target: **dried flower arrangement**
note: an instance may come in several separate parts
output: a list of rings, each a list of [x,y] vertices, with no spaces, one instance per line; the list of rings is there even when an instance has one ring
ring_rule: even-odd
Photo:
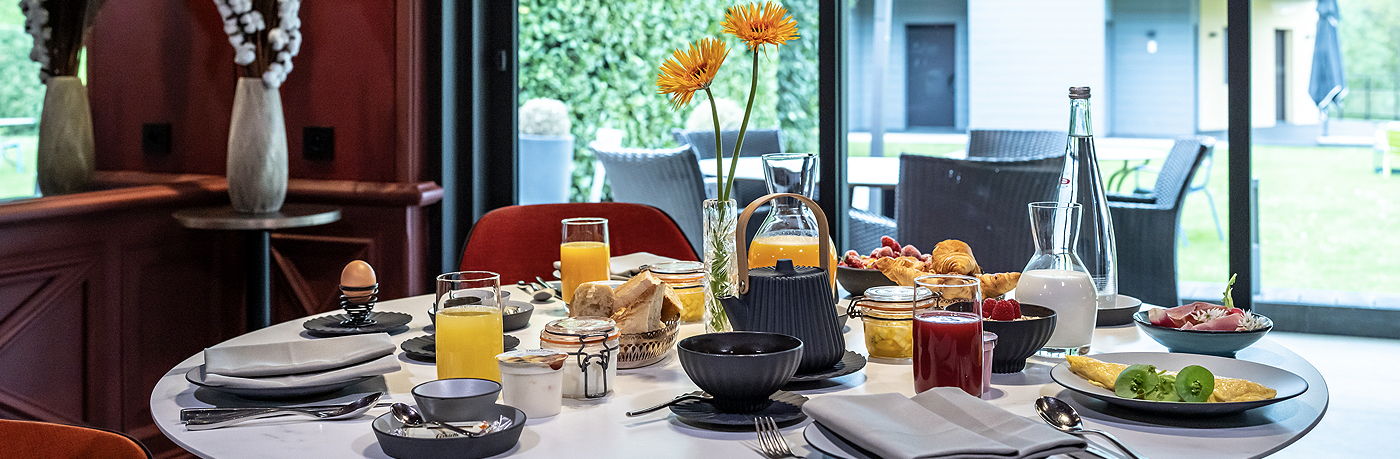
[[[241,67],[244,76],[262,78],[267,87],[279,88],[293,68],[292,57],[298,56],[302,41],[298,14],[301,0],[214,0],[224,23],[224,28],[235,51],[234,61]]]
[[[104,0],[20,0],[18,5],[25,16],[25,31],[34,38],[29,58],[41,64],[40,80],[45,83],[53,76],[75,76],[79,67],[79,55],[94,19]]]

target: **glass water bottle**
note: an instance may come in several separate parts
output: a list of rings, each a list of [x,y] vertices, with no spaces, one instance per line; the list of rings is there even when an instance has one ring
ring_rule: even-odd
[[[1115,306],[1117,290],[1116,245],[1110,211],[1094,147],[1091,125],[1089,100],[1090,87],[1071,87],[1069,91],[1071,110],[1069,134],[1065,160],[1056,201],[1063,203],[1077,203],[1082,206],[1080,236],[1074,251],[1081,259],[1095,286],[1098,308],[1111,308]]]

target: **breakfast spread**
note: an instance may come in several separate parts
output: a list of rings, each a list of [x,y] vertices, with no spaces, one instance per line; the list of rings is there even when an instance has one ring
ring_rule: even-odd
[[[1115,392],[1119,397],[1163,401],[1207,402],[1214,403],[1254,401],[1272,399],[1277,395],[1277,391],[1257,383],[1241,379],[1217,377],[1202,367],[1193,365],[1185,367],[1179,372],[1157,371],[1154,367],[1146,365],[1129,365],[1099,361],[1093,358],[1078,356],[1066,356],[1071,372],[1092,384]]]
[[[579,284],[575,292],[574,300],[570,307],[570,317],[590,316],[610,318],[615,321],[620,332],[626,334],[637,334],[665,328],[664,322],[675,321],[680,317],[682,302],[671,287],[649,272],[643,271],[615,289],[604,283],[588,282]]]
[[[862,257],[854,251],[847,251],[840,265],[856,268],[880,270],[886,277],[902,286],[915,286],[915,278],[935,274],[952,274],[974,276],[980,280],[983,297],[998,297],[1015,288],[1020,276],[1019,272],[999,273],[983,273],[975,258],[969,245],[960,240],[950,239],[939,242],[930,253],[922,254],[910,244],[899,248],[897,241],[884,235],[881,247],[875,250],[867,257]]]

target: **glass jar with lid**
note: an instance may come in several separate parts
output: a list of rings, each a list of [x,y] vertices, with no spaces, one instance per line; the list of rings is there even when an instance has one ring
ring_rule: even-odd
[[[703,282],[706,273],[704,263],[692,261],[678,261],[652,265],[648,268],[655,276],[672,288],[680,299],[682,311],[678,320],[682,323],[697,323],[702,320],[704,311],[704,295]]]
[[[913,313],[915,309],[929,308],[933,305],[932,292],[923,287],[893,286],[881,286],[867,289],[862,296],[858,296],[853,299],[848,311],[849,317],[862,317],[866,346],[870,357],[899,360],[913,358]]]
[[[619,331],[614,320],[600,317],[579,316],[570,318],[559,319],[549,322],[540,333],[540,348],[556,350],[569,355],[564,362],[562,396],[577,399],[595,399],[604,397],[610,393],[616,378],[618,353]]]

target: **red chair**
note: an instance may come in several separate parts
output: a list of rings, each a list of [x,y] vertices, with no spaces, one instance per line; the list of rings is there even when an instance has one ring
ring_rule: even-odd
[[[643,252],[689,261],[700,260],[684,234],[671,217],[655,207],[629,203],[587,203],[547,204],[503,207],[489,212],[475,223],[466,241],[460,266],[460,270],[483,270],[499,273],[501,284],[512,284],[521,280],[533,282],[537,276],[546,279],[553,279],[553,262],[559,260],[562,227],[561,219],[577,217],[599,217],[608,219],[610,250],[612,256]]]
[[[149,459],[153,456],[143,445],[133,438],[117,432],[91,428],[40,422],[8,420],[0,420],[0,457],[70,459]]]

